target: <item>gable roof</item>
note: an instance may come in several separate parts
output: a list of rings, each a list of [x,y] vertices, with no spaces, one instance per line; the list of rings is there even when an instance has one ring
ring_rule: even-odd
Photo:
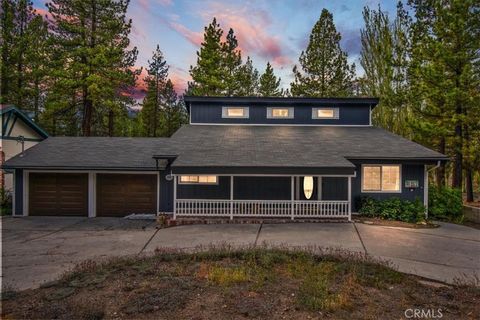
[[[139,138],[117,137],[50,137],[42,142],[26,150],[23,155],[18,155],[7,161],[4,167],[9,168],[16,167],[46,169],[82,169],[87,170],[100,169],[109,170],[113,169],[118,170],[157,170],[157,165],[156,160],[152,157],[156,152],[163,153],[167,152],[169,144],[168,138]],[[158,168],[163,168],[166,163],[160,162]]]
[[[205,125],[185,125],[170,138],[51,137],[24,152],[24,156],[17,156],[6,162],[5,168],[87,169],[122,170],[152,170],[164,168],[174,157],[171,167],[174,173],[261,173],[330,174],[353,174],[355,166],[350,160],[361,159],[415,161],[419,163],[449,160],[446,156],[377,127],[295,126],[251,126],[233,125],[227,126]],[[160,161],[159,168],[156,161]]]
[[[6,105],[2,104],[1,106],[0,104],[0,114],[3,116],[7,116],[5,115],[11,114],[19,118],[27,125],[31,128],[39,135],[43,138],[47,138],[48,137],[48,133],[38,125],[23,112],[17,108],[13,105]],[[3,134],[5,128],[3,128],[4,123],[2,123],[2,132]],[[5,122],[5,119],[2,121]]]
[[[174,172],[190,170],[195,167],[205,169],[211,167],[255,167],[264,169],[269,167],[282,168],[311,168],[317,170],[324,168],[337,168],[350,169],[355,167],[349,160],[358,159],[426,161],[447,160],[446,156],[377,127],[298,126],[253,126],[231,125],[227,126],[205,125],[200,126],[192,125],[186,125],[177,131],[171,138],[174,145],[182,146],[178,156],[172,165]]]

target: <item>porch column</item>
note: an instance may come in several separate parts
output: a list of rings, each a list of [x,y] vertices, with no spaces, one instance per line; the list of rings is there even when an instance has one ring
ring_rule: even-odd
[[[88,175],[88,216],[89,218],[94,217],[96,217],[96,174],[93,172],[89,172]]]
[[[349,176],[348,179],[348,221],[351,221],[351,178],[353,177]]]
[[[292,176],[291,179],[291,220],[294,220],[294,188],[294,176]]]
[[[233,220],[233,196],[234,180],[233,182],[234,177],[232,176],[230,176],[230,220]]]
[[[175,174],[173,177],[173,220],[176,220],[176,209],[177,191],[177,177]]]

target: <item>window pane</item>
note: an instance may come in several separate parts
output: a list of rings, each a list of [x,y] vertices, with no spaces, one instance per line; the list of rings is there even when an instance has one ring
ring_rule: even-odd
[[[332,109],[318,109],[317,112],[317,117],[320,118],[334,118],[334,110]]]
[[[228,108],[227,111],[227,116],[232,117],[244,117],[244,108]]]
[[[382,190],[385,191],[399,191],[400,189],[400,167],[398,166],[382,166]]]
[[[272,111],[272,117],[282,117],[280,118],[288,117],[289,115],[289,109],[287,108],[273,108]]]
[[[363,190],[372,191],[380,191],[381,189],[381,167],[379,166],[364,166],[363,169]]]

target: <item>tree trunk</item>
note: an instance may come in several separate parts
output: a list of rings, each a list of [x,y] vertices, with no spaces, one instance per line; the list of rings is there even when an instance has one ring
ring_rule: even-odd
[[[83,108],[84,110],[82,128],[83,136],[91,136],[91,132],[92,112],[93,105],[92,102],[88,96],[88,89],[84,85],[83,92]]]
[[[441,162],[440,166],[436,171],[436,181],[438,188],[445,187],[445,174],[446,170],[445,166],[445,162]],[[445,154],[445,145],[446,147],[445,139],[443,136],[440,140],[438,152]]]
[[[471,169],[471,168],[468,167],[466,170],[466,201],[468,202],[472,202],[474,201],[473,186],[473,173]]]
[[[463,173],[463,155],[462,151],[463,147],[462,130],[462,125],[458,123],[455,127],[455,141],[454,162],[453,174],[452,185],[453,188],[461,188],[463,179],[462,175]]]
[[[109,112],[108,121],[108,136],[112,137],[114,134],[114,113],[111,109]]]
[[[39,107],[40,92],[39,85],[39,77],[37,76],[35,76],[35,80],[34,84],[35,86],[34,105],[34,121],[38,123]]]

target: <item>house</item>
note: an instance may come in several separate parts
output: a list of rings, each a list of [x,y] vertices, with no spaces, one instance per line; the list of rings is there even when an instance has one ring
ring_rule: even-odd
[[[356,211],[356,199],[366,194],[379,199],[397,197],[410,200],[419,199],[427,204],[428,187],[426,182],[428,170],[447,160],[446,156],[372,125],[371,114],[378,102],[376,98],[190,97],[184,98],[190,119],[189,124],[182,127],[170,138],[51,137],[7,162],[4,167],[15,171],[15,215],[52,215],[123,216],[133,213],[169,213],[175,218],[188,216],[233,217],[323,218],[351,218],[351,213]]]
[[[47,133],[30,119],[27,115],[12,105],[0,105],[1,132],[0,151],[0,166],[6,161],[38,143],[48,137]],[[9,192],[13,191],[13,174],[12,172],[0,170],[0,187]]]

